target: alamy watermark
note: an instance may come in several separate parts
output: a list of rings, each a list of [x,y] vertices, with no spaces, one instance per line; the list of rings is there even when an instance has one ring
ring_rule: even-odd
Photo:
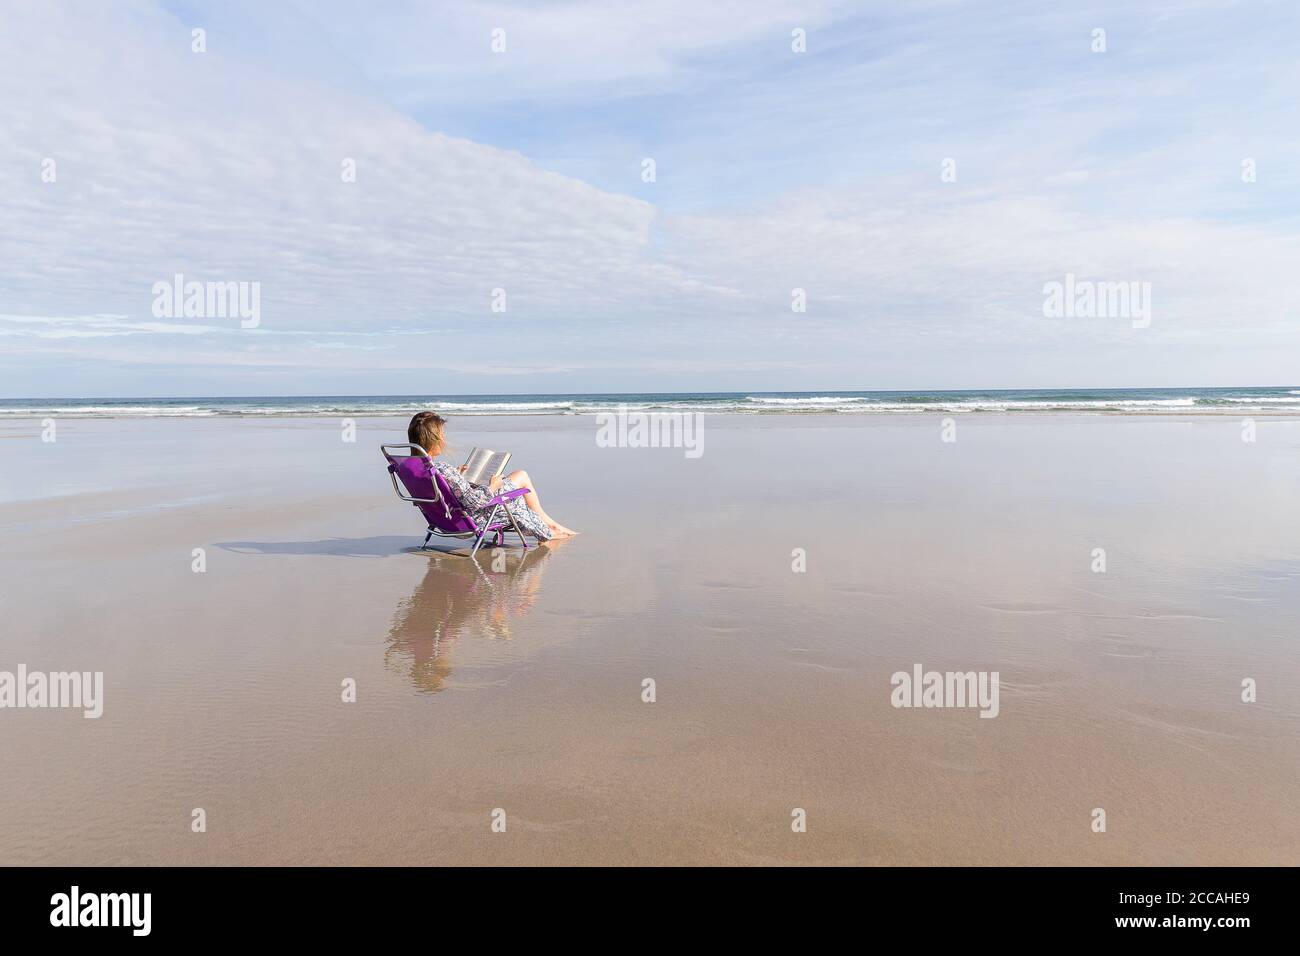
[[[103,672],[29,672],[25,664],[19,664],[16,672],[0,671],[0,708],[82,708],[86,719],[97,719],[103,714]]]
[[[153,300],[152,313],[155,318],[239,318],[241,327],[246,329],[255,328],[260,324],[260,282],[238,281],[214,282],[186,281],[184,274],[176,273],[171,281],[156,281],[152,287]]]
[[[1147,281],[1096,282],[1091,280],[1078,280],[1073,273],[1067,273],[1062,281],[1051,280],[1043,285],[1044,300],[1043,311],[1044,318],[1126,318],[1131,320],[1133,328],[1147,328],[1151,322],[1151,283]]]
[[[979,708],[981,718],[996,718],[1000,711],[999,694],[1000,672],[994,671],[941,672],[935,671],[924,672],[921,663],[915,663],[912,672],[898,671],[891,676],[891,705],[896,708]]]
[[[620,406],[617,412],[601,412],[596,414],[597,427],[596,444],[602,448],[682,448],[686,458],[700,458],[703,453],[703,414],[696,412],[679,412],[651,413],[627,410],[625,406]]]
[[[79,886],[73,884],[68,893],[56,893],[50,898],[51,910],[49,921],[52,927],[122,927],[131,928],[133,936],[148,936],[151,931],[151,892],[101,893],[82,892]]]

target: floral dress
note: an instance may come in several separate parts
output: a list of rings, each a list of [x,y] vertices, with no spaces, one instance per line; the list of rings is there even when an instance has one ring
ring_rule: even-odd
[[[463,507],[478,521],[486,519],[493,508],[488,503],[496,496],[517,490],[517,486],[508,478],[503,477],[495,495],[485,487],[468,482],[458,469],[443,461],[435,460],[434,466],[458,498]],[[503,503],[502,508],[508,509],[522,530],[540,540],[550,540],[553,536],[552,531],[539,516],[530,509],[522,497]]]

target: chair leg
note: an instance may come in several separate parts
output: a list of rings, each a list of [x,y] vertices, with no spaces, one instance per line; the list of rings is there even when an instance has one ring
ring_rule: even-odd
[[[484,521],[471,552],[471,557],[474,557],[481,546],[484,539],[488,531],[495,519],[495,516],[500,506],[496,505],[492,510]]]
[[[528,546],[525,535],[508,507],[506,509],[507,516],[515,532],[519,537],[524,551],[528,550]]]
[[[427,534],[421,546],[421,550],[426,550],[429,542],[433,534],[431,529]]]

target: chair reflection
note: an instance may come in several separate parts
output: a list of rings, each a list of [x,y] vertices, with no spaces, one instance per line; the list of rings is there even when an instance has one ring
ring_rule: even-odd
[[[552,553],[551,545],[542,545],[523,552],[506,549],[483,550],[477,555],[439,554],[429,557],[429,569],[411,597],[399,607],[388,637],[385,665],[406,673],[420,691],[434,693],[442,689],[452,670],[450,650],[463,635],[498,640],[511,640],[516,625],[531,610],[540,592],[542,568]]]

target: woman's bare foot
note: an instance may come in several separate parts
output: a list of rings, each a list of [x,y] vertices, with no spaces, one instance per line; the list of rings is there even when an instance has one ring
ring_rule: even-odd
[[[578,535],[580,533],[554,522],[551,522],[549,527],[554,537],[561,538],[565,538]]]

